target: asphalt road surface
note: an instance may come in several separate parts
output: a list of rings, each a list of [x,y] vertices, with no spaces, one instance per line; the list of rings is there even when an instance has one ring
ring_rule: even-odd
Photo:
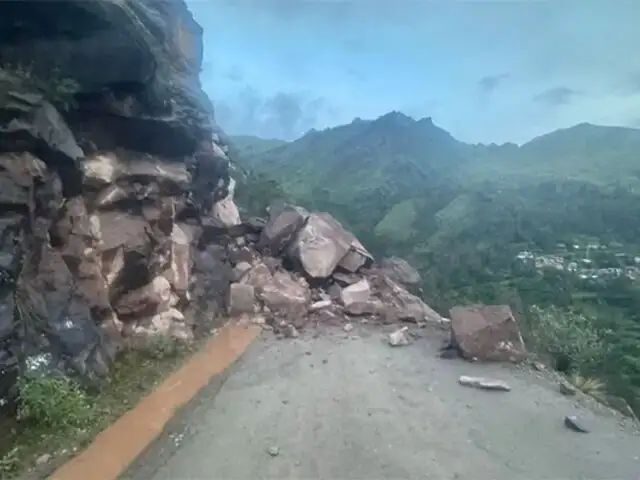
[[[382,332],[371,327],[358,327],[348,334],[339,329],[307,333],[296,339],[277,340],[267,333],[253,344],[222,385],[212,385],[201,394],[196,402],[179,414],[165,435],[144,454],[123,478],[141,479],[293,479],[360,480],[385,479],[546,480],[572,479],[640,480],[640,437],[632,424],[582,398],[561,396],[555,384],[541,374],[513,366],[472,364],[459,360],[443,360],[436,356],[441,340],[437,331],[424,330],[425,337],[406,347],[388,347]],[[509,392],[486,392],[458,385],[459,375],[478,375],[506,381],[513,389]],[[575,433],[563,425],[564,416],[576,414],[591,433]]]

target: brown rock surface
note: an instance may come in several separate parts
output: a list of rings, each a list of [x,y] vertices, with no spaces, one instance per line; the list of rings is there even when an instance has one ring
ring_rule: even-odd
[[[226,151],[216,130],[211,103],[200,87],[202,32],[182,0],[117,2],[112,0],[67,0],[59,2],[0,2],[0,28],[5,34],[0,50],[0,229],[0,368],[0,405],[4,403],[12,379],[31,357],[46,358],[44,369],[74,370],[91,379],[108,374],[109,364],[124,335],[191,339],[195,331],[208,332],[226,301],[229,285],[226,247],[201,243],[204,220],[234,211]],[[47,18],[47,28],[40,27],[41,18]],[[17,360],[16,351],[23,352],[25,359]]]

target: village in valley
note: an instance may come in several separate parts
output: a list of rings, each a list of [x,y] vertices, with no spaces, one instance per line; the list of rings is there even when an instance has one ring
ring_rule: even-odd
[[[516,256],[516,260],[520,265],[537,270],[553,269],[573,273],[582,280],[589,281],[604,281],[620,277],[626,277],[633,281],[640,279],[640,252],[636,251],[631,252],[626,250],[624,245],[616,242],[602,243],[593,240],[586,242],[558,243],[552,253],[546,253],[529,250],[522,250]]]

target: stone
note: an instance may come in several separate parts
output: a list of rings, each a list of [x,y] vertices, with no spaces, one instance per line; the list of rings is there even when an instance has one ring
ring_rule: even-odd
[[[368,281],[365,279],[360,280],[360,281],[342,289],[340,296],[342,304],[347,307],[355,303],[366,303],[369,299],[371,295],[371,288]]]
[[[526,359],[526,349],[518,326],[509,306],[505,305],[490,306],[486,305],[473,305],[469,306],[458,306],[451,309],[451,322],[452,340],[465,358],[476,358],[482,361],[517,361]]]
[[[312,213],[307,219],[304,225],[299,231],[287,251],[287,255],[293,260],[300,263],[305,272],[312,278],[328,278],[339,265],[349,271],[354,272],[372,260],[372,258],[352,233],[344,229],[340,223],[327,213]],[[348,253],[354,254],[346,258]]]
[[[299,333],[295,326],[291,324],[287,324],[284,328],[284,332],[286,337],[291,338],[295,338],[299,337]]]
[[[575,432],[580,433],[589,433],[589,431],[582,423],[577,416],[571,415],[573,416],[566,416],[564,419],[564,423],[565,427]]]
[[[482,377],[460,376],[458,381],[460,385],[466,386],[478,389],[492,391],[496,391],[509,392],[511,389],[509,385],[505,382],[500,380],[487,379]]]
[[[255,295],[255,290],[253,285],[247,284],[233,283],[230,287],[228,307],[229,315],[233,316],[245,313],[254,313]]]
[[[234,201],[235,180],[230,179],[227,196],[215,203],[211,214],[212,218],[221,222],[224,226],[229,227],[242,224],[238,209]]]
[[[382,259],[379,266],[380,270],[392,280],[404,286],[409,286],[418,285],[422,280],[420,275],[417,270],[410,265],[406,260],[398,257],[390,257]]]
[[[138,320],[132,330],[132,336],[147,339],[152,339],[156,337],[166,337],[184,341],[190,341],[193,337],[193,333],[186,324],[184,315],[176,309],[171,308],[146,318]]]
[[[384,314],[386,311],[385,306],[382,301],[376,298],[371,298],[364,302],[354,302],[345,307],[344,310],[345,313],[352,316],[360,316],[373,315]]]
[[[236,281],[240,280],[244,274],[245,273],[252,268],[252,265],[248,262],[247,262],[242,261],[237,264],[236,265],[233,270]]]
[[[418,297],[410,293],[403,287],[384,275],[374,272],[368,276],[369,281],[376,295],[384,304],[385,310],[383,314],[386,318],[386,323],[395,323],[401,321],[410,321],[416,323],[427,322],[436,323],[440,323],[441,316],[427,305]]]
[[[353,324],[349,323],[348,323],[343,326],[343,330],[348,333],[352,331],[354,327],[353,328]]]
[[[561,381],[558,386],[558,389],[561,394],[565,396],[575,396],[577,392],[577,389],[567,381]]]
[[[271,457],[275,457],[279,455],[280,452],[278,447],[276,446],[271,446],[267,448],[267,452]]]
[[[279,209],[271,208],[268,222],[263,226],[259,243],[260,248],[267,254],[277,256],[287,248],[296,236],[309,217],[309,213],[304,208],[287,205]]]
[[[329,299],[325,299],[327,300],[320,300],[313,303],[309,306],[309,312],[313,312],[331,307],[334,303]]]
[[[156,313],[165,311],[169,309],[172,296],[172,292],[171,285],[165,277],[158,276],[149,284],[139,289],[122,296],[116,304],[115,309],[118,314],[122,316],[139,316],[152,315]]]
[[[47,454],[43,454],[36,459],[36,465],[43,465],[47,463],[51,460],[52,456],[53,455]]]
[[[411,342],[409,338],[406,333],[409,328],[405,326],[400,329],[393,332],[388,335],[388,344],[393,347],[406,346],[410,344]]]

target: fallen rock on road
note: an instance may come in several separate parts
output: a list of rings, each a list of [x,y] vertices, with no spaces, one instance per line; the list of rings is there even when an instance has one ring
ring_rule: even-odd
[[[564,420],[564,425],[569,429],[575,432],[580,433],[589,433],[589,430],[584,427],[576,416],[566,416]]]
[[[500,380],[496,380],[488,379],[481,377],[460,376],[459,381],[460,385],[466,386],[483,390],[496,391],[500,391],[507,392],[511,390],[510,386],[507,383]]]
[[[408,329],[406,326],[388,335],[388,342],[390,346],[394,347],[401,346],[405,346],[410,345],[411,341],[406,333]]]

